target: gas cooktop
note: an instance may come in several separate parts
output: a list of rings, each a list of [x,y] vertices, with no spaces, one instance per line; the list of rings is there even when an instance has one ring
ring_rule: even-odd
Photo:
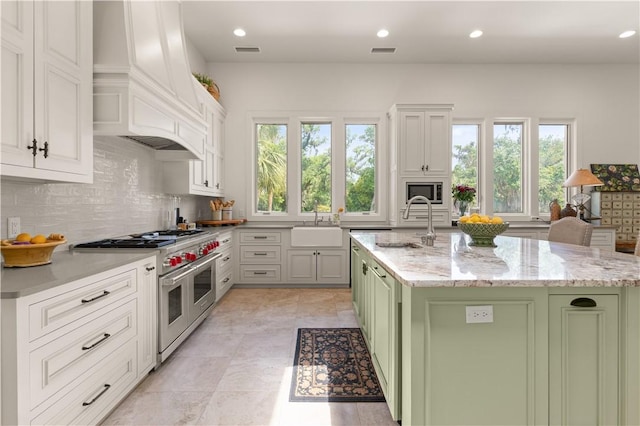
[[[200,229],[194,229],[192,230],[164,230],[149,232],[138,234],[133,234],[123,237],[111,238],[90,242],[78,244],[73,247],[76,248],[157,248],[175,244],[177,241],[196,236],[204,231]]]
[[[157,239],[135,238],[129,238],[127,239],[107,239],[85,243],[77,244],[74,248],[156,248],[165,246],[175,244],[175,239]]]

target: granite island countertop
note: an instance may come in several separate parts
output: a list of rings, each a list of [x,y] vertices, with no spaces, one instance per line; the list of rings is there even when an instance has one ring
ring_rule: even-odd
[[[403,285],[414,287],[620,287],[629,286],[640,287],[640,257],[597,248],[579,246],[518,237],[499,236],[495,238],[496,248],[468,246],[471,237],[459,232],[439,234],[433,247],[424,247],[415,232],[386,231],[378,232],[353,232],[349,234],[360,246]],[[412,243],[415,247],[380,247],[380,243],[395,244]]]

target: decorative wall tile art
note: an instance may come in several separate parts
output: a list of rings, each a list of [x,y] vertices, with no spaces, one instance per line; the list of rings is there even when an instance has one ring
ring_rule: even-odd
[[[591,164],[591,171],[596,176],[604,183],[604,185],[595,187],[596,191],[610,192],[629,191],[640,191],[640,175],[637,164]]]

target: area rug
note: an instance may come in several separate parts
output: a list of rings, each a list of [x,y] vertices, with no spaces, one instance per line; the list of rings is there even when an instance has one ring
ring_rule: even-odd
[[[359,328],[299,328],[298,331],[291,388],[289,401],[322,402],[380,402],[385,400],[371,360],[365,341]]]

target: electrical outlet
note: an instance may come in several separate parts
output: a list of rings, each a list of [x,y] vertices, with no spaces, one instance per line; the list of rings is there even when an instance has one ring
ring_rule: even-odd
[[[480,305],[478,306],[466,306],[466,323],[493,323],[493,305]]]
[[[21,233],[20,224],[20,218],[18,217],[9,217],[7,220],[7,238],[12,239],[10,238],[15,238],[17,235]]]

